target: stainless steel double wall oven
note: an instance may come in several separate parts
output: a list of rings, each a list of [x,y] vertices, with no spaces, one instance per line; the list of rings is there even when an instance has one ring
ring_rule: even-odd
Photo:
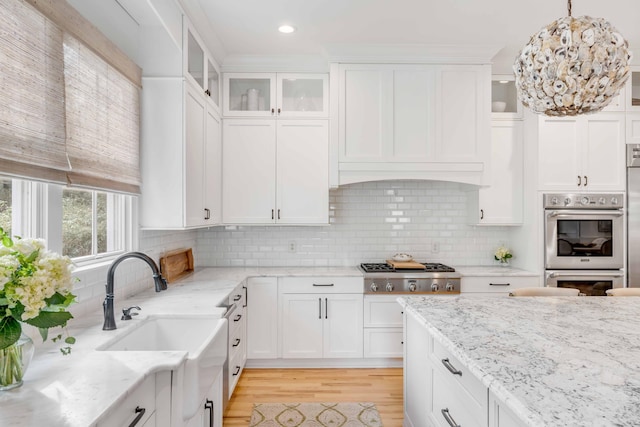
[[[586,295],[604,296],[607,289],[624,287],[624,253],[625,243],[624,194],[544,194],[545,242],[545,274],[547,286],[576,288]]]

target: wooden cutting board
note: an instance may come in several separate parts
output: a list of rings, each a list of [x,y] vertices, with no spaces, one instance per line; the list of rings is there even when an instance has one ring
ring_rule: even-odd
[[[166,254],[160,258],[160,267],[162,276],[170,283],[193,272],[194,268],[192,249],[188,248],[189,249],[182,249],[173,251]]]
[[[395,269],[405,269],[420,270],[424,270],[425,266],[424,265],[412,260],[412,261],[401,262],[392,260],[385,261]]]

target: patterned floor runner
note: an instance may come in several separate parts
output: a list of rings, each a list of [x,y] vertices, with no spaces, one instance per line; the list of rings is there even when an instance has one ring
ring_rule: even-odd
[[[254,404],[249,427],[383,427],[381,419],[374,403],[280,403],[274,404],[268,403]]]

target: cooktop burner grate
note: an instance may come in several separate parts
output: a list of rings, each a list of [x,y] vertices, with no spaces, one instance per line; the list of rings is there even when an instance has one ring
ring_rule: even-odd
[[[420,263],[425,267],[416,270],[406,269],[394,269],[394,267],[387,263],[362,263],[360,266],[364,272],[369,273],[393,273],[397,272],[399,273],[407,271],[441,272],[455,272],[455,269],[446,265],[439,263]]]

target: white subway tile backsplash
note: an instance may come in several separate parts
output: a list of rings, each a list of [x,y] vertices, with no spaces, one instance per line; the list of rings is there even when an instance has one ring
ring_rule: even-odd
[[[468,187],[462,184],[432,181],[383,181],[343,186],[330,192],[330,226],[251,226],[219,227],[197,231],[197,244],[194,253],[197,266],[352,266],[362,262],[376,262],[386,259],[397,252],[410,252],[416,259],[458,265],[493,265],[493,250],[502,242],[508,242],[508,229],[504,227],[479,227],[466,225]],[[288,250],[288,241],[296,241],[295,253]],[[431,252],[434,243],[440,244],[438,253]]]

